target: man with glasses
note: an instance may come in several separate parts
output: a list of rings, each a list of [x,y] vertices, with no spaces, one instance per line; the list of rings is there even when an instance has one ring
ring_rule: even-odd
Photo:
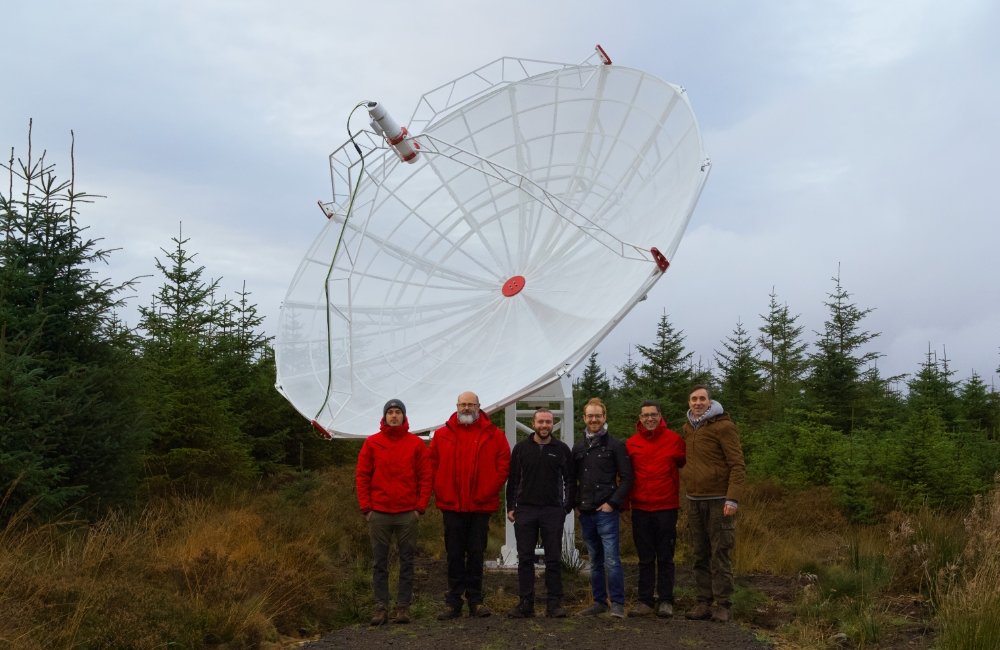
[[[686,455],[684,440],[675,432],[669,429],[656,402],[646,401],[640,405],[640,414],[635,434],[625,442],[633,465],[634,479],[631,497],[633,536],[639,562],[638,595],[639,602],[630,612],[630,616],[647,616],[654,613],[661,618],[673,616],[676,531],[679,505],[679,468],[685,465]],[[658,601],[653,597],[658,594]]]
[[[448,590],[445,595],[446,608],[437,616],[440,621],[462,616],[463,595],[468,604],[470,617],[486,617],[492,613],[483,602],[483,568],[490,515],[499,508],[499,494],[507,478],[510,462],[510,447],[503,431],[493,425],[486,413],[481,410],[478,395],[468,391],[458,395],[456,412],[452,414],[444,426],[435,431],[429,449],[434,478],[433,482],[436,505],[443,517],[448,579]]]
[[[579,511],[582,536],[587,548],[591,566],[590,578],[594,603],[580,612],[581,617],[598,615],[609,611],[613,617],[624,618],[624,575],[620,557],[620,510],[626,501],[633,482],[632,466],[624,443],[608,433],[606,426],[607,415],[605,404],[598,398],[591,398],[584,407],[585,438],[576,443],[573,449],[577,483],[576,504]]]

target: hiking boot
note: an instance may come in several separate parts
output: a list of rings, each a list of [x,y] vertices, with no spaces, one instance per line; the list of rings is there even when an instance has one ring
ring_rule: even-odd
[[[462,605],[454,606],[449,605],[436,616],[437,620],[449,620],[459,618],[462,616]]]
[[[708,603],[700,600],[694,607],[685,614],[685,618],[692,620],[706,620],[712,617],[712,611]]]
[[[566,618],[568,614],[566,609],[561,605],[555,605],[547,608],[546,613],[546,617],[551,618]]]
[[[491,611],[485,604],[479,603],[477,604],[470,604],[469,608],[470,610],[470,617],[474,617],[483,618],[493,615]]]
[[[717,622],[724,623],[728,623],[731,618],[730,607],[723,605],[718,605],[711,609],[711,620]]]
[[[512,618],[529,618],[534,616],[534,611],[532,607],[520,604],[514,607],[507,612],[507,617]]]
[[[673,608],[671,603],[665,601],[661,601],[658,605],[655,616],[665,618],[673,616]]]
[[[397,624],[407,624],[411,622],[408,606],[397,606],[392,621]]]
[[[387,608],[383,605],[377,605],[372,617],[369,622],[370,625],[375,626],[379,626],[385,624],[388,620],[388,615]]]
[[[625,612],[624,605],[620,603],[612,603],[610,611],[612,617],[621,618],[625,618],[626,616]]]
[[[630,612],[630,616],[635,617],[649,616],[654,614],[654,608],[647,604],[642,602],[640,602],[631,608]]]
[[[580,616],[594,616],[602,614],[608,612],[608,606],[602,603],[596,602],[589,607],[577,613]]]

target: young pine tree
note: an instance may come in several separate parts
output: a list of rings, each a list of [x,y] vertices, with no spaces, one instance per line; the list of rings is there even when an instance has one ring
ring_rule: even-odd
[[[907,401],[908,410],[912,413],[918,413],[926,410],[933,411],[942,419],[946,427],[953,428],[959,416],[959,404],[957,395],[958,385],[952,378],[953,372],[939,360],[936,353],[929,347],[919,370],[908,383],[909,394]]]
[[[71,172],[68,179],[60,181],[44,152],[36,157],[32,148],[30,122],[27,154],[23,161],[12,153],[6,164],[0,164],[8,173],[6,186],[0,189],[0,432],[0,491],[5,492],[0,519],[29,502],[42,517],[72,506],[90,516],[127,500],[136,481],[145,440],[132,390],[136,380],[129,350],[123,345],[114,312],[132,281],[117,285],[96,276],[95,265],[106,262],[110,256],[80,223],[78,209],[91,198],[75,189],[74,154],[70,147]]]
[[[715,362],[718,367],[720,384],[719,399],[726,411],[737,419],[746,415],[763,387],[763,381],[758,371],[759,363],[755,353],[756,347],[749,333],[744,327],[742,322],[738,320],[732,334],[723,341],[723,351],[715,351]]]
[[[684,344],[685,337],[682,331],[675,330],[665,311],[657,324],[656,338],[652,346],[636,345],[642,361],[639,366],[637,387],[645,399],[658,400],[661,404],[667,423],[678,423],[687,409],[687,393],[693,382],[694,374],[691,363],[693,352],[686,351]]]
[[[597,362],[598,355],[596,351],[589,355],[587,364],[584,368],[580,378],[576,383],[574,387],[580,398],[585,400],[591,397],[598,397],[606,399],[610,390],[610,383],[606,373]]]
[[[185,491],[204,492],[219,486],[244,483],[255,476],[256,471],[247,442],[240,428],[241,419],[234,407],[234,395],[229,391],[233,379],[226,372],[232,367],[220,360],[227,355],[254,355],[255,344],[249,340],[234,344],[225,335],[230,306],[226,300],[218,304],[214,299],[219,280],[203,281],[204,266],[194,266],[194,257],[186,248],[188,241],[181,234],[172,239],[172,250],[163,249],[167,262],[155,259],[156,267],[164,279],[150,306],[140,308],[141,348],[147,386],[142,396],[152,423],[152,443],[146,458],[147,488],[153,492]]]
[[[982,431],[987,433],[989,437],[995,439],[1000,425],[1000,412],[998,412],[998,402],[996,393],[992,392],[975,371],[962,385],[959,396],[960,400],[960,415],[963,426],[975,431]]]
[[[807,368],[806,343],[802,341],[803,326],[797,325],[798,315],[792,315],[787,304],[779,303],[776,294],[772,289],[767,315],[760,315],[763,320],[757,341],[760,351],[758,358],[763,387],[758,400],[759,419],[764,420],[774,420],[782,418],[788,408],[797,408],[801,401],[803,377]]]
[[[809,356],[810,373],[806,383],[808,400],[813,411],[829,413],[831,425],[837,430],[846,433],[852,431],[866,405],[860,401],[862,372],[881,355],[873,351],[864,351],[865,346],[880,335],[861,329],[862,320],[874,309],[860,309],[850,301],[850,294],[842,287],[839,275],[832,279],[835,284],[834,291],[828,295],[829,301],[825,303],[829,311],[823,332],[817,332],[820,337],[816,343],[816,351]]]

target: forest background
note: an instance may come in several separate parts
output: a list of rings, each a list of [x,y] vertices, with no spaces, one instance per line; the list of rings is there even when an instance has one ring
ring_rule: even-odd
[[[0,643],[98,647],[138,647],[189,634],[189,644],[256,646],[265,638],[326,630],[362,616],[364,533],[341,522],[341,534],[311,531],[301,508],[318,508],[323,489],[344,484],[357,455],[358,443],[323,441],[274,389],[274,355],[249,287],[230,297],[221,293],[181,230],[150,263],[159,288],[132,327],[118,317],[133,282],[112,285],[100,272],[114,258],[82,217],[96,198],[75,187],[75,160],[64,178],[33,148],[29,135],[27,151],[7,158],[0,196],[0,406],[0,620]],[[794,310],[773,293],[763,298],[759,323],[737,322],[708,365],[696,362],[666,313],[623,365],[607,370],[592,353],[574,385],[577,404],[598,395],[609,405],[609,430],[622,437],[632,434],[640,401],[658,399],[672,428],[683,423],[687,389],[706,382],[742,430],[750,480],[767,494],[822,494],[840,514],[835,527],[857,531],[891,524],[925,546],[907,584],[897,565],[895,586],[927,598],[943,644],[957,628],[962,639],[984,635],[984,647],[996,647],[1000,603],[997,587],[983,587],[983,571],[997,571],[978,550],[1000,522],[983,511],[1000,470],[1000,394],[975,374],[959,380],[942,352],[915,349],[916,365],[909,375],[884,377],[878,371],[877,333],[864,328],[870,307],[859,307],[836,276],[823,300],[828,314],[821,332],[805,333]],[[280,523],[285,551],[267,561],[242,546]],[[794,574],[824,571],[819,558],[753,568]],[[114,567],[131,549],[128,540],[146,546],[151,565]],[[347,556],[355,570],[349,598],[337,568]],[[973,593],[959,608],[965,618],[947,619],[948,603]],[[165,540],[179,526],[190,533],[171,550]],[[866,585],[869,595],[894,583],[884,575]],[[88,581],[105,580],[105,589],[82,588],[80,570]],[[983,350],[984,368],[997,363],[997,350]],[[139,590],[144,574],[160,588]],[[125,602],[135,614],[124,621],[118,613]],[[267,517],[246,504],[263,502]],[[963,528],[962,521],[993,522]]]

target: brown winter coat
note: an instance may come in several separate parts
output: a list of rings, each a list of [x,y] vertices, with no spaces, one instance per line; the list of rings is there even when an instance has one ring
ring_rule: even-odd
[[[745,480],[745,463],[738,431],[727,413],[723,413],[705,421],[696,429],[687,421],[683,426],[683,435],[686,445],[686,465],[681,472],[687,495],[694,497],[725,497],[729,500],[739,501]]]

